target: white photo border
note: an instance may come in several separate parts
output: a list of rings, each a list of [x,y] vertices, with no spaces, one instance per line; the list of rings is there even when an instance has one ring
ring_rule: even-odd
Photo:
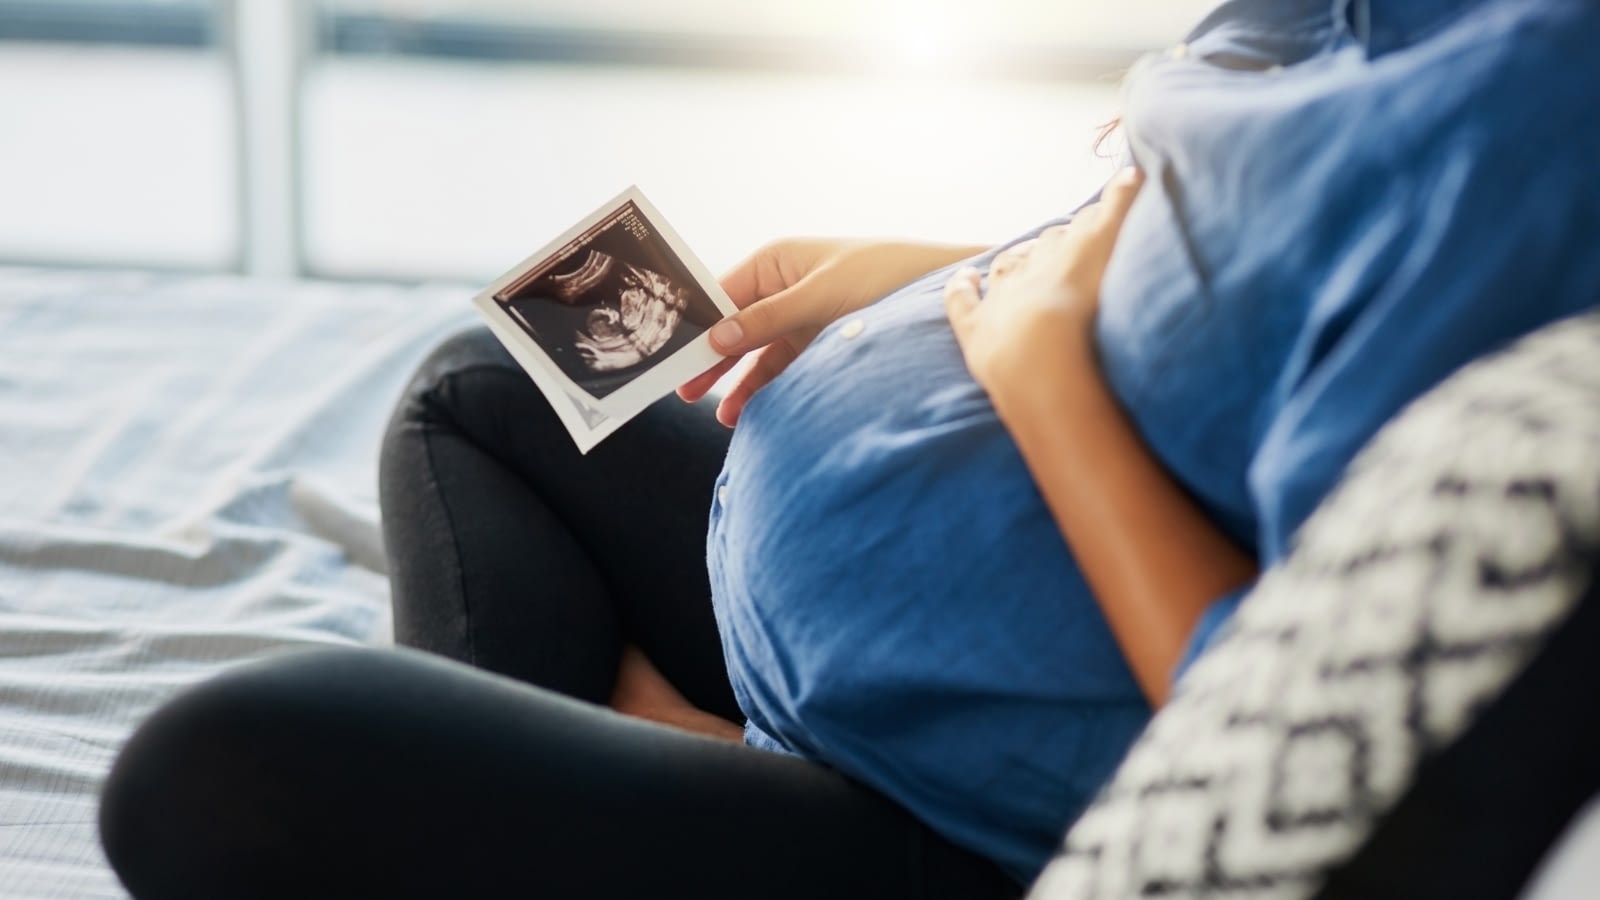
[[[581,454],[586,454],[603,439],[625,424],[628,419],[607,416],[604,412],[585,402],[587,395],[580,396],[569,393],[551,377],[542,353],[520,328],[506,319],[487,317],[490,329],[527,373],[546,398],[574,441]],[[592,422],[580,407],[586,408],[596,421]]]
[[[694,279],[697,286],[726,317],[737,310],[717,280],[637,186],[632,185],[516,265],[475,296],[473,302],[497,336],[543,392],[584,453],[611,432],[681,384],[716,365],[726,357],[710,347],[708,329],[604,398],[595,398],[557,366],[494,297],[565,250],[585,234],[632,203],[649,226]],[[604,420],[592,426],[578,407],[602,414]]]

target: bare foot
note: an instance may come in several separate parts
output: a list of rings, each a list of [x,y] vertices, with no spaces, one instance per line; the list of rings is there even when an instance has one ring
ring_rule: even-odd
[[[638,648],[630,644],[624,647],[610,707],[623,714],[734,742],[742,742],[744,732],[738,725],[695,707],[674,688]]]

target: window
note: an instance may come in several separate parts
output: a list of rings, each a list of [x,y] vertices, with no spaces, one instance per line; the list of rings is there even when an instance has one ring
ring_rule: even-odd
[[[596,203],[632,181],[642,185],[713,267],[726,266],[765,238],[792,232],[902,233],[970,240],[1002,238],[1074,205],[1110,170],[1091,150],[1097,127],[1116,112],[1116,72],[1141,51],[1175,40],[1210,0],[1130,0],[1114,5],[1021,0],[817,0],[759,3],[736,0],[540,0],[0,0],[0,197],[0,261],[146,265],[348,277],[480,279],[497,273]]]
[[[0,260],[68,264],[115,264],[192,269],[232,268],[239,250],[236,146],[231,78],[227,58],[219,51],[214,4],[198,2],[91,2],[87,0],[0,1],[0,198]]]

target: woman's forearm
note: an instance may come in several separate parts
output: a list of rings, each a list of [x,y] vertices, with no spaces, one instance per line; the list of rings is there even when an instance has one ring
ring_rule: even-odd
[[[923,274],[985,253],[993,248],[993,244],[972,244],[925,242],[886,242],[890,254],[917,260]]]
[[[1045,229],[1038,238],[1008,247],[991,261],[986,292],[979,271],[970,267],[955,274],[945,287],[947,314],[969,370],[986,391],[1017,445],[1049,509],[1091,587],[1138,682],[1153,706],[1165,702],[1172,673],[1197,622],[1211,601],[1249,582],[1256,575],[1256,563],[1216,528],[1150,452],[1104,382],[1092,342],[1101,286],[1121,229],[1141,189],[1143,174],[1128,168],[1108,182],[1098,203],[1081,209],[1071,223]]]
[[[1026,376],[990,391],[998,412],[1015,440],[1045,500],[1098,601],[1147,698],[1157,707],[1165,701],[1174,669],[1200,616],[1213,600],[1250,582],[1257,573],[1256,561],[1216,528],[1155,458],[1109,390],[1088,345],[1065,354],[1052,354]]]

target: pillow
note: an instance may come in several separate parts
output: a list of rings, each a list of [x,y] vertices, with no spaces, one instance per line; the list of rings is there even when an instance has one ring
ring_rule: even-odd
[[[1520,885],[1566,820],[1595,791],[1595,658],[1593,582],[1600,557],[1600,311],[1552,325],[1462,370],[1395,417],[1351,465],[1341,484],[1302,528],[1291,556],[1264,576],[1209,651],[1190,668],[1095,803],[1077,822],[1029,895],[1040,900],[1147,897],[1256,898],[1490,896],[1490,885]]]

